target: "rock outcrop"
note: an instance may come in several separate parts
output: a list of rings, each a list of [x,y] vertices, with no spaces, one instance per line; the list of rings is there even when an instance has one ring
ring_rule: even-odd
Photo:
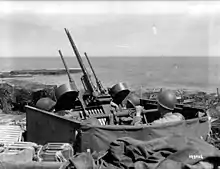
[[[45,97],[49,97],[54,100],[55,100],[55,92],[56,85],[47,85],[39,83],[36,83],[24,80],[11,79],[4,82],[0,83],[0,110],[1,108],[4,113],[10,113],[12,114],[20,112],[25,112],[24,107],[24,106],[28,104],[28,105],[35,106],[36,103],[40,98]]]

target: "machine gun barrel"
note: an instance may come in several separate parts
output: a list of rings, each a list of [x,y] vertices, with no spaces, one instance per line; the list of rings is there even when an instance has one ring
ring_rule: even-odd
[[[63,56],[61,50],[58,50],[59,53],[63,63],[68,76],[70,84],[74,86],[74,87],[78,92],[75,81],[71,78],[69,71],[69,70]],[[84,117],[87,117],[88,115],[88,114],[83,103],[80,101],[80,102],[83,112]],[[79,100],[79,95],[78,98]]]
[[[91,63],[88,57],[86,51],[84,54],[87,60],[92,71],[96,81],[97,85],[97,86],[99,90],[102,94],[106,94],[106,91],[102,85],[101,82],[97,77]]]
[[[65,31],[72,47],[74,52],[76,56],[80,66],[82,70],[84,75],[83,77],[83,81],[87,91],[91,93],[89,94],[93,94],[96,91],[90,78],[85,66],[84,67],[83,61],[75,44],[68,30],[65,27]]]
[[[65,68],[66,72],[68,76],[69,80],[70,83],[74,83],[75,87],[76,86],[75,82],[71,77],[69,71],[69,70],[63,56],[61,50],[58,50],[59,53]]]

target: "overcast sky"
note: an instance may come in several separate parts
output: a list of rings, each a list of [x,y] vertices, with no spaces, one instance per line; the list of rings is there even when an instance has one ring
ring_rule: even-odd
[[[99,1],[47,1],[29,1],[0,1],[0,57],[39,56],[58,56],[58,49],[61,49],[65,56],[73,56],[72,50],[64,30],[65,27],[68,28],[81,54],[86,51],[89,56],[188,56],[220,56],[220,2],[216,1],[209,2],[189,1],[164,1],[160,2],[146,1],[105,1],[107,2]]]

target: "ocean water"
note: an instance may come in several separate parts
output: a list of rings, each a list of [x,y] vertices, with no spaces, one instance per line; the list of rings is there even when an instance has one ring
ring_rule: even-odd
[[[215,92],[217,87],[220,87],[220,57],[90,57],[90,60],[97,75],[105,87],[110,87],[119,82],[125,82],[133,89],[137,89],[141,87],[146,88],[156,88],[160,87],[171,88],[180,88],[204,90],[205,91]],[[33,57],[29,58],[0,58],[0,70],[3,71],[26,69],[35,69],[58,68],[63,68],[62,60],[58,57]],[[32,78],[24,78],[27,80],[39,82],[47,84],[53,84],[60,85],[64,83],[68,83],[68,79],[67,75],[61,75],[59,76],[36,76]],[[65,59],[69,68],[79,68],[79,65],[75,57],[66,57]],[[77,74],[71,74],[79,89],[83,87],[79,77],[83,74],[79,73]],[[83,60],[89,72],[92,73],[85,58],[83,56]]]

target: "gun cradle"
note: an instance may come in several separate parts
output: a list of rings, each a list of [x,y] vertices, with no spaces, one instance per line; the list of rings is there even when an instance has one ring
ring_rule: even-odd
[[[100,95],[96,96],[96,97],[87,92],[86,91],[83,95],[83,99],[86,106],[88,107],[95,106],[106,105],[110,105],[110,103],[112,99],[110,95]]]

